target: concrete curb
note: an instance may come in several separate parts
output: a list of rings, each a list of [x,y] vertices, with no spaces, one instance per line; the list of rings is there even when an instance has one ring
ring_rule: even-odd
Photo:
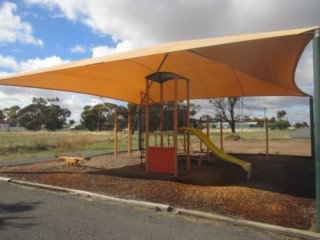
[[[279,226],[268,224],[256,222],[240,219],[238,219],[230,217],[218,215],[211,213],[198,211],[194,210],[190,210],[178,208],[175,208],[174,211],[182,215],[197,217],[205,219],[212,220],[229,223],[233,225],[250,227],[253,228],[267,231],[272,232],[286,236],[301,239],[319,240],[320,238],[320,233],[317,233],[308,231],[289,228]]]
[[[85,191],[54,186],[11,179],[11,178],[0,177],[0,181],[5,181],[11,183],[28,186],[51,190],[54,191],[64,192],[86,197],[88,197],[120,203],[142,207],[154,210],[176,213],[182,215],[195,217],[204,219],[217,221],[224,222],[234,225],[255,228],[255,229],[267,231],[286,236],[301,239],[312,240],[316,240],[320,239],[320,233],[317,233],[308,231],[289,228],[281,227],[279,226],[261,223],[224,216],[218,215],[212,213],[193,210],[184,209],[180,208],[174,208],[169,205],[144,201],[123,199],[100,194]]]
[[[12,179],[13,178],[0,177],[0,181],[10,182]]]
[[[74,193],[81,196],[85,196],[89,197],[96,198],[103,200],[113,201],[126,204],[138,206],[150,209],[156,210],[169,212],[172,208],[168,205],[159,203],[148,202],[139,200],[131,200],[118,198],[104,195],[88,192],[87,191],[76,190]]]
[[[56,191],[69,193],[81,196],[95,198],[103,200],[113,201],[114,202],[128,204],[142,207],[155,210],[166,211],[171,211],[172,208],[168,205],[164,204],[148,202],[144,201],[132,200],[118,198],[100,194],[79,190],[60,187],[43,184],[23,181],[11,179],[8,182],[16,184],[34,187]]]

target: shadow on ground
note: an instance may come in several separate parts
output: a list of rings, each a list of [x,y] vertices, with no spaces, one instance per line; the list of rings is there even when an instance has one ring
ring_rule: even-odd
[[[4,227],[24,228],[28,228],[34,226],[34,224],[30,221],[34,218],[30,217],[24,217],[26,216],[21,217],[17,216],[17,214],[25,212],[34,210],[37,204],[38,205],[42,203],[40,202],[33,202],[29,203],[21,202],[16,202],[18,203],[6,204],[0,203],[0,211],[1,215],[0,220],[0,230],[6,228]]]
[[[145,173],[144,164],[139,164],[113,169],[109,169],[93,168],[84,174],[104,175],[128,178],[154,180],[163,180],[195,185],[208,186],[240,186],[268,191],[286,194],[298,197],[315,199],[315,171],[314,161],[309,157],[269,155],[268,159],[265,155],[234,155],[238,158],[252,163],[252,179],[247,181],[246,176],[246,172],[239,166],[222,161],[213,156],[210,157],[209,161],[203,161],[202,166],[198,166],[196,158],[191,161],[191,170],[187,172],[185,160],[180,159],[179,164],[179,177],[177,178],[167,174]]]

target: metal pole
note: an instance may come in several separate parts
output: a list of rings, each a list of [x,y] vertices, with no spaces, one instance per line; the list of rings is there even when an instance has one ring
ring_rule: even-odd
[[[187,104],[187,127],[190,127],[190,85],[189,80],[186,80],[186,84]],[[190,135],[188,131],[187,134],[187,170],[190,170],[191,163],[190,156]]]
[[[150,80],[146,79],[146,91],[145,108],[145,154],[146,158],[145,165],[145,172],[148,173],[149,171],[149,167],[148,163],[149,159],[148,155],[149,139],[149,81]]]
[[[240,144],[242,147],[243,143],[243,115],[242,111],[243,107],[243,99],[244,98],[240,97],[240,121],[241,135]]]
[[[310,117],[310,128],[311,144],[311,156],[313,160],[315,157],[315,152],[314,135],[314,114],[313,103],[314,105],[313,101],[313,97],[311,95],[309,98]]]
[[[178,164],[177,151],[178,145],[177,147],[178,141],[178,137],[177,139],[178,131],[178,80],[176,77],[174,80],[174,107],[173,126],[173,135],[174,153],[174,176],[177,177],[178,177]]]
[[[199,122],[199,126],[201,133],[202,131],[202,119],[200,116]],[[202,153],[202,142],[200,139],[200,145],[199,143],[200,149],[200,153]]]
[[[117,135],[118,129],[118,120],[117,109],[115,109],[114,114],[114,158],[117,159],[118,151],[118,133]]]
[[[138,135],[139,147],[139,151],[142,151],[143,146],[142,145],[142,123],[141,119],[142,121],[142,115],[141,117],[142,113],[142,106],[138,106],[138,130],[139,134]]]
[[[210,134],[209,130],[210,124],[209,119],[209,115],[206,116],[206,121],[207,127],[206,125],[207,129],[207,136],[210,140]],[[207,145],[207,159],[209,160],[210,155],[209,154],[209,148]],[[201,165],[201,158],[199,158],[200,160],[200,167]]]
[[[314,73],[314,128],[314,133],[315,141],[314,145],[315,153],[315,163],[316,185],[316,190],[317,220],[317,232],[320,232],[320,65],[320,29],[315,30],[315,36],[313,42],[313,57],[314,67],[313,65]]]
[[[128,113],[128,134],[127,138],[128,136],[128,140],[127,151],[129,152],[127,152],[129,159],[131,156],[131,120],[130,113]]]
[[[220,150],[223,151],[224,151],[223,148],[223,126],[222,121],[222,117],[220,114]]]
[[[266,156],[268,160],[269,157],[269,123],[268,118],[265,118],[265,126],[266,142]]]
[[[159,128],[160,132],[160,147],[163,147],[163,83],[160,83],[160,130]]]

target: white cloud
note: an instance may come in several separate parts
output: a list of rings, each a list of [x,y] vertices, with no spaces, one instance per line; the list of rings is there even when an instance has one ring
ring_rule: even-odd
[[[55,56],[51,56],[43,59],[36,58],[34,59],[30,59],[26,61],[23,61],[19,63],[19,72],[25,72],[39,69],[53,66],[69,62],[68,60],[63,60],[59,57]]]
[[[77,45],[73,46],[70,50],[71,53],[85,53],[86,51],[86,47],[82,45]]]
[[[15,59],[11,56],[4,56],[0,55],[0,67],[8,69],[16,69],[18,68],[18,64]]]
[[[25,3],[30,5],[34,5],[41,6],[46,9],[50,10],[53,14],[54,17],[66,17],[71,20],[77,20],[77,19],[82,17],[83,14],[85,14],[87,8],[90,4],[91,0],[37,0],[24,0]]]
[[[277,30],[288,28],[295,28],[315,25],[319,24],[318,10],[320,6],[319,0],[284,0],[280,1],[276,0],[227,0],[223,1],[219,0],[201,0],[197,1],[167,0],[158,1],[142,0],[136,1],[124,0],[120,1],[108,0],[25,0],[30,4],[37,4],[50,9],[54,15],[58,11],[68,19],[86,24],[95,32],[110,35],[116,40],[126,41],[130,41],[135,47],[139,47],[162,42],[208,37],[221,36],[232,34],[239,34]]]
[[[128,41],[123,41],[125,42],[119,42],[116,46],[115,48],[110,47],[106,46],[98,46],[91,49],[92,53],[92,57],[104,56],[105,55],[121,52],[131,50],[133,49],[133,47],[132,43]]]
[[[44,45],[43,41],[34,37],[33,32],[32,26],[27,22],[21,21],[20,17],[14,14],[17,8],[17,5],[9,2],[4,2],[0,7],[0,42],[4,42],[11,43],[18,41],[24,43],[32,44],[42,46]]]
[[[0,73],[0,77],[4,77],[10,75],[10,73],[1,71]]]
[[[29,60],[19,62],[14,58],[10,56],[8,57],[0,55],[0,67],[7,68],[9,71],[7,73],[3,72],[2,75],[6,75],[14,73],[19,73],[31,71],[39,69],[53,66],[69,62],[68,60],[64,60],[59,57],[55,56],[48,57],[43,59],[37,58],[31,59],[27,59]]]

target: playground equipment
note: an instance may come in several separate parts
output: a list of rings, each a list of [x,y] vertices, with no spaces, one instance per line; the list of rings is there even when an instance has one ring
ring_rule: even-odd
[[[182,150],[177,146],[176,151],[174,146],[175,136],[175,132],[169,127],[169,131],[166,122],[173,126],[171,121],[164,117],[167,113],[173,116],[173,104],[160,106],[162,105],[154,103],[148,107],[149,121],[148,141],[153,144],[148,144],[149,155],[147,159],[146,155],[145,136],[146,138],[145,125],[146,112],[145,103],[139,107],[139,113],[134,114],[134,122],[138,122],[139,128],[139,149],[141,152],[141,163],[145,158],[148,166],[145,172],[156,172],[176,175],[175,157],[181,155],[181,154],[190,158],[193,156],[190,152],[198,154],[198,152],[193,150],[192,144],[186,140],[187,134],[192,133],[196,135],[200,140],[200,156],[198,160],[199,166],[201,166],[201,160],[204,155],[203,154],[202,144],[206,145],[206,152],[209,159],[209,152],[211,152],[223,160],[240,166],[246,171],[249,179],[251,178],[251,165],[228,154],[224,153],[223,148],[223,135],[222,120],[212,119],[207,115],[206,119],[199,121],[200,129],[202,129],[202,123],[206,123],[207,136],[197,129],[187,127],[188,131],[183,127],[178,130],[186,132],[179,138],[184,150]],[[220,122],[220,149],[209,138],[209,122]],[[119,113],[129,118],[128,119],[128,146],[128,157],[130,157],[131,147],[131,118],[130,114],[126,112],[127,113]],[[115,149],[114,153],[116,159],[118,149],[117,138],[118,126],[117,121],[119,112],[115,111],[115,124],[114,133]],[[186,122],[187,108],[182,110],[181,105],[177,114],[180,121],[180,126],[185,126]],[[266,140],[266,154],[268,157],[268,122],[266,118],[265,122]],[[160,127],[156,124],[160,121]],[[190,151],[186,151],[188,147]]]
[[[131,157],[132,147],[132,129],[135,129],[135,127],[137,120],[137,115],[139,114],[135,114],[133,120],[133,126],[131,123],[131,118],[132,118],[129,112],[121,113],[119,113],[115,108],[114,115],[114,158],[117,159],[118,153],[118,129],[119,131],[118,124],[118,117],[120,114],[126,117],[127,117],[127,154],[129,158]]]
[[[59,157],[58,156],[57,161],[63,161],[67,162],[68,166],[76,166],[78,163],[87,161],[89,158],[88,159],[80,157]]]
[[[143,101],[145,108],[145,139],[146,161],[146,172],[154,172],[174,174],[174,176],[178,176],[178,124],[178,89],[183,89],[187,91],[184,97],[179,91],[179,93],[182,99],[186,99],[187,104],[186,119],[186,126],[179,129],[185,131],[187,135],[185,147],[187,159],[187,170],[190,170],[190,132],[194,133],[208,148],[208,152],[210,150],[221,159],[241,166],[247,173],[247,178],[250,179],[251,175],[251,164],[224,153],[211,142],[210,139],[201,132],[196,129],[190,127],[190,116],[189,112],[190,108],[189,97],[189,80],[177,74],[166,72],[157,72],[146,77],[146,93],[144,96]],[[160,122],[159,127],[160,133],[160,146],[149,146],[149,126],[150,122],[149,115],[149,101],[152,101],[149,95],[151,87],[155,81],[160,84],[160,100],[159,107]],[[162,109],[163,101],[163,94],[164,84],[168,84],[169,80],[174,80],[174,82],[169,89],[173,92],[174,97],[173,106],[173,145],[169,147],[165,147],[163,143],[163,107]],[[178,80],[182,80],[186,82],[185,86],[179,82],[178,86]]]
[[[241,160],[223,152],[201,131],[197,129],[190,127],[182,127],[178,130],[183,131],[190,132],[196,135],[211,151],[211,152],[219,158],[223,160],[231,163],[236,164],[243,168],[247,173],[247,179],[249,180],[251,177],[251,171],[252,167],[250,163]]]
[[[146,90],[141,102],[144,103],[145,109],[145,138],[146,160],[146,173],[150,172],[162,172],[174,174],[174,176],[178,176],[178,159],[177,157],[178,141],[177,137],[178,133],[178,96],[180,99],[186,99],[187,105],[187,109],[186,124],[188,128],[190,125],[190,116],[189,112],[190,106],[190,98],[189,79],[177,74],[169,72],[156,72],[145,77],[146,81]],[[149,103],[154,101],[150,98],[151,88],[154,83],[159,83],[160,97],[159,105],[160,107],[160,122],[159,126],[160,134],[160,147],[149,147]],[[163,109],[162,107],[163,103],[164,89],[171,92],[173,96],[173,147],[163,147]],[[187,169],[190,170],[190,150],[189,145],[190,139],[188,134],[187,137]],[[163,160],[158,158],[159,154],[165,156],[167,164],[166,163],[165,171],[159,167],[161,163],[158,163]],[[181,89],[185,90],[185,94],[179,90]]]

